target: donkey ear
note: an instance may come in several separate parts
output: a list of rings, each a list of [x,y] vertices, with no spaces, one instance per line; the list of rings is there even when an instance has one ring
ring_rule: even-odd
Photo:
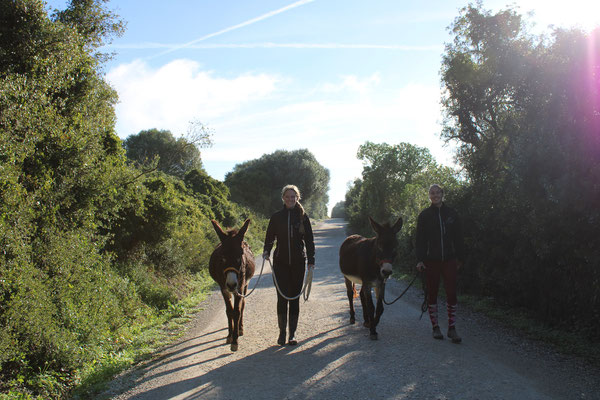
[[[399,218],[395,224],[394,224],[392,228],[394,233],[396,234],[397,233],[401,230],[403,223],[402,217],[399,217]]]
[[[380,225],[376,222],[369,216],[370,217],[368,217],[373,230],[374,230],[378,235],[381,229],[381,225]]]
[[[238,232],[237,237],[241,239],[243,239],[243,238],[247,231],[248,227],[250,223],[250,219],[247,219],[242,227]]]
[[[227,236],[219,225],[215,220],[211,220],[211,222],[221,242],[223,242]]]

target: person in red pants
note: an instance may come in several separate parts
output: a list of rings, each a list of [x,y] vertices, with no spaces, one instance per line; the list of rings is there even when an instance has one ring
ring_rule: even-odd
[[[437,297],[441,276],[443,278],[447,299],[448,327],[447,335],[455,344],[463,341],[456,331],[457,296],[456,291],[457,272],[464,260],[465,255],[461,221],[455,210],[447,206],[443,201],[444,190],[437,184],[432,184],[429,189],[429,198],[432,204],[420,213],[417,222],[416,246],[417,266],[418,271],[425,270],[427,291],[428,310],[433,329],[433,338],[438,339],[444,339],[438,323],[438,314]]]

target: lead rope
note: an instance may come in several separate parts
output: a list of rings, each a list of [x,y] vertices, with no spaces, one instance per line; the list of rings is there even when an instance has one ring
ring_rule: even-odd
[[[421,314],[419,319],[422,319],[423,314],[427,311],[428,307],[427,300],[427,288],[426,281],[423,276],[423,272],[419,270],[407,287],[396,299],[389,303],[385,301],[385,296],[382,301],[387,305],[391,305],[401,298],[408,290],[417,278],[421,277],[423,294],[424,298],[420,308],[421,308]]]
[[[383,299],[384,304],[388,305],[392,305],[404,295],[412,285],[416,279],[417,279],[418,275],[415,275],[415,276],[406,288],[397,298],[390,302],[387,302],[385,299],[385,295]],[[385,294],[385,291],[384,292]]]
[[[241,297],[244,298],[246,298],[251,295],[258,285],[258,284],[260,281],[261,276],[262,276],[265,263],[265,261],[263,258],[263,262],[262,264],[260,273],[256,282],[253,288],[248,294],[244,295],[239,292],[239,288],[237,289],[236,290],[236,294]]]
[[[283,294],[278,284],[274,270],[270,259],[268,259],[270,265],[271,265],[273,281],[274,281],[276,288],[279,294],[285,299],[289,301],[298,299],[302,294],[305,302],[308,300],[310,293],[312,285],[313,271],[314,267],[312,268],[307,268],[307,272],[306,270],[303,283],[303,287],[300,293],[294,297],[288,297]]]

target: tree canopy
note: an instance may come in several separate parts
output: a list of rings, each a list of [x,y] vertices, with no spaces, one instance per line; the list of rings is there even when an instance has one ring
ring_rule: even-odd
[[[302,197],[301,202],[311,217],[321,218],[327,216],[327,210],[329,182],[329,171],[321,165],[307,149],[291,151],[279,150],[270,154],[266,154],[259,158],[236,165],[232,171],[226,175],[224,183],[229,187],[232,200],[248,207],[265,216],[270,215],[282,207],[281,190],[286,184],[294,184],[299,187]]]
[[[194,169],[203,169],[201,159],[201,155],[197,146],[206,146],[210,144],[210,139],[203,126],[200,126],[204,135],[193,139],[182,137],[176,139],[170,131],[166,130],[151,129],[142,131],[135,135],[129,136],[123,143],[126,153],[128,159],[134,162],[136,166],[149,171],[157,169],[171,175],[183,178],[186,173]]]
[[[493,296],[512,305],[527,306],[545,321],[569,327],[581,326],[598,338],[597,322],[600,315],[600,252],[600,149],[600,29],[587,33],[577,30],[556,29],[548,36],[538,37],[528,33],[525,19],[511,8],[494,14],[478,6],[467,6],[451,26],[455,40],[447,46],[442,65],[442,78],[446,93],[443,101],[446,119],[442,137],[459,145],[458,157],[471,183],[457,202],[465,218],[472,258],[463,272],[464,289]]]

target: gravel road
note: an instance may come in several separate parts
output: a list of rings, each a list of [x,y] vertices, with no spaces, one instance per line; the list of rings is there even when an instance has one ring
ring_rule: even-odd
[[[386,308],[378,326],[379,340],[370,341],[367,328],[362,327],[362,312],[357,298],[357,324],[349,325],[348,306],[343,279],[338,267],[338,249],[345,237],[343,221],[332,218],[315,226],[316,266],[310,300],[301,303],[301,313],[297,336],[299,343],[296,347],[277,347],[276,294],[267,265],[257,290],[247,299],[244,322],[245,330],[237,352],[231,352],[225,342],[227,324],[222,298],[218,292],[214,292],[189,327],[185,336],[176,343],[166,348],[156,358],[118,376],[101,398],[121,399],[439,399],[600,399],[600,371],[579,360],[557,354],[546,346],[524,339],[482,316],[459,307],[457,329],[464,342],[459,345],[433,339],[427,314],[420,320],[421,289],[410,290],[401,300]],[[385,294],[389,301],[401,293],[406,284],[390,280]],[[443,333],[446,320],[440,316]],[[442,298],[439,308],[446,309]],[[254,287],[255,277],[249,285]]]

